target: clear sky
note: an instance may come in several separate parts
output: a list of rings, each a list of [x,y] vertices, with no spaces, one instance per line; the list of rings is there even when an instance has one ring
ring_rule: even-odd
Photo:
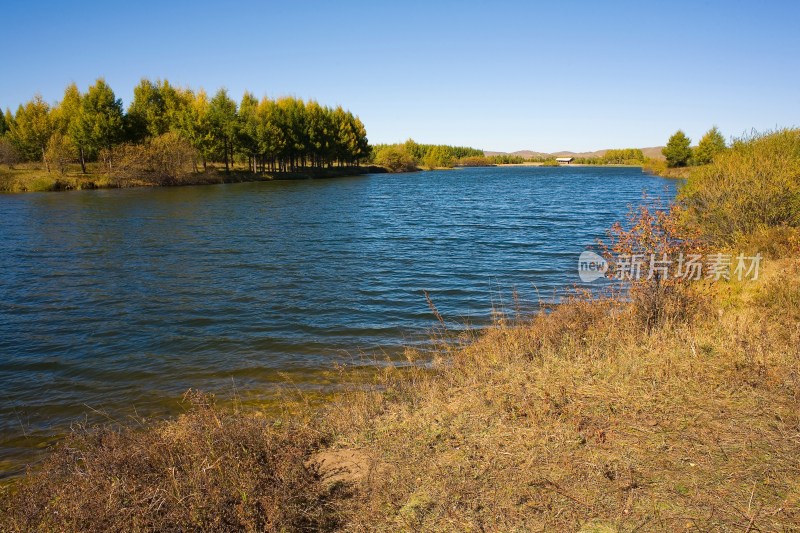
[[[372,1],[302,2],[182,1],[84,2],[4,0],[1,5],[0,58],[0,106],[14,108],[37,92],[50,102],[59,100],[66,85],[74,80],[82,90],[103,75],[127,107],[134,87],[141,77],[166,78],[174,84],[212,91],[225,86],[237,100],[246,88],[259,96],[292,95],[347,107],[363,119],[371,142],[395,142],[411,137],[420,142],[469,145],[490,150],[592,150],[600,148],[661,145],[679,127],[695,140],[714,123],[729,137],[749,130],[800,125],[800,1],[703,1],[657,3],[598,1],[574,2]]]

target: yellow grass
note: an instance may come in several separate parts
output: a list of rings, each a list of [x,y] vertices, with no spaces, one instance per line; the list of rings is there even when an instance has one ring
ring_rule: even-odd
[[[646,336],[633,324],[627,310],[609,302],[576,302],[522,324],[501,323],[471,344],[441,358],[435,371],[404,371],[374,404],[362,400],[364,412],[355,428],[341,427],[336,432],[341,447],[357,449],[369,459],[374,475],[364,477],[359,495],[349,508],[350,530],[506,531],[583,530],[631,531],[724,530],[730,531],[781,530],[800,527],[800,269],[796,260],[774,263],[761,282],[718,286],[710,313],[692,323],[661,328]],[[331,420],[350,420],[353,402],[344,404]]]

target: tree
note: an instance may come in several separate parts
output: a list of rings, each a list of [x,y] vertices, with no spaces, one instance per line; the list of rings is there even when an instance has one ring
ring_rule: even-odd
[[[59,131],[55,131],[48,141],[45,156],[47,163],[51,165],[63,176],[66,172],[69,164],[76,159],[76,150],[70,138]]]
[[[280,126],[280,110],[275,102],[264,97],[259,104],[257,110],[257,127],[256,134],[261,162],[261,170],[264,171],[268,161],[270,170],[275,171],[280,154],[284,153],[286,142],[284,133]]]
[[[5,112],[3,115],[3,122],[5,126],[4,134],[9,133],[14,123],[14,117],[9,108],[6,108]]]
[[[8,166],[9,169],[13,169],[14,165],[20,160],[16,146],[6,137],[0,137],[0,164],[4,164]]]
[[[453,166],[453,159],[452,154],[448,148],[449,147],[443,146],[434,146],[428,151],[423,160],[424,165],[430,169],[445,167],[448,168]]]
[[[203,163],[204,171],[207,167],[208,161],[212,160],[214,153],[214,141],[212,137],[209,116],[209,102],[206,92],[201,89],[196,94],[186,91],[185,97],[188,103],[178,115],[177,128],[181,135],[195,148]]]
[[[256,162],[259,151],[258,135],[257,131],[258,127],[258,116],[257,112],[259,103],[257,99],[249,92],[245,92],[239,107],[238,118],[239,122],[237,130],[238,136],[238,145],[240,150],[248,159],[248,166],[250,171],[256,172]]]
[[[104,79],[99,78],[83,97],[80,113],[74,127],[71,131],[71,136],[81,149],[80,155],[82,167],[85,171],[85,157],[95,157],[102,150],[109,154],[112,147],[123,139],[124,127],[122,101],[116,98],[113,92]],[[110,158],[107,162],[110,171],[111,162]]]
[[[50,106],[44,101],[40,95],[36,95],[34,99],[19,107],[10,130],[11,139],[23,159],[30,161],[42,160],[47,165],[45,154],[47,143],[54,130],[53,123],[50,114]]]
[[[133,91],[134,97],[127,110],[126,121],[127,138],[133,142],[141,142],[148,136],[156,136],[164,132],[165,127],[163,123],[164,103],[158,86],[144,77]]]
[[[68,86],[65,90],[63,99],[53,111],[53,117],[55,130],[65,139],[59,139],[58,144],[66,145],[70,145],[72,150],[77,154],[77,158],[81,164],[82,171],[86,174],[84,148],[80,143],[80,135],[76,134],[81,114],[81,110],[83,103],[83,97],[74,82]],[[48,144],[48,151],[52,148]],[[52,156],[47,158],[52,161]]]
[[[671,136],[666,146],[662,151],[667,161],[668,167],[679,167],[686,166],[692,156],[691,141],[682,130],[679,130]]]
[[[128,139],[134,142],[140,142],[149,137],[156,137],[173,130],[179,129],[182,111],[191,103],[192,95],[190,91],[173,87],[167,80],[158,80],[154,83],[144,77],[134,89],[134,96],[126,116],[126,127]]]
[[[6,122],[4,113],[0,113],[0,137],[1,137],[5,134],[8,129],[8,125]]]
[[[332,119],[330,117],[330,110],[321,106],[315,101],[311,100],[306,105],[306,128],[305,136],[308,140],[308,156],[310,156],[312,167],[323,167],[331,155],[333,145],[331,133],[333,129]]]
[[[285,97],[278,100],[277,104],[279,111],[277,115],[280,122],[279,127],[282,129],[285,141],[285,146],[283,156],[285,167],[288,162],[288,170],[293,171],[299,166],[305,166],[305,157],[309,146],[306,109],[303,101],[296,98]]]
[[[211,137],[218,156],[222,154],[225,164],[226,171],[228,171],[233,162],[234,143],[237,133],[237,109],[236,102],[229,97],[225,89],[220,89],[211,100],[209,106],[208,113]]]
[[[727,148],[725,140],[716,126],[714,126],[703,136],[694,152],[695,160],[697,164],[703,165],[711,163],[716,155],[722,152]]]
[[[356,139],[355,145],[351,148],[351,155],[352,161],[357,165],[368,156],[370,149],[365,126],[359,117],[353,115],[348,112],[349,116],[352,117],[351,121],[352,127],[355,133]]]
[[[381,148],[376,154],[375,159],[375,163],[385,167],[391,172],[406,172],[416,170],[416,162],[413,156],[407,150],[403,145],[394,145]]]
[[[61,101],[52,111],[52,116],[55,129],[64,135],[69,135],[69,131],[72,124],[78,120],[80,113],[82,102],[82,96],[76,84],[73,83],[65,88],[64,95]]]
[[[416,143],[413,139],[409,138],[404,144],[405,151],[413,157],[418,161],[423,159],[427,153],[427,148],[423,145]]]

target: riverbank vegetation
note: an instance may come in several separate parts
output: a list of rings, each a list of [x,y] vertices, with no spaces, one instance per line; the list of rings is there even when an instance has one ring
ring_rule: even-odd
[[[133,184],[168,185],[178,183],[215,181],[216,177],[200,175],[224,168],[225,172],[240,170],[256,175],[306,172],[312,170],[358,166],[366,160],[370,152],[364,124],[349,111],[291,97],[258,99],[247,91],[238,103],[222,88],[211,97],[202,90],[176,87],[165,80],[153,82],[144,78],[134,90],[134,97],[127,110],[104,80],[100,78],[84,93],[74,84],[68,86],[61,101],[52,106],[37,95],[12,113],[7,109],[0,124],[0,165],[7,166],[0,176],[2,190],[41,190],[48,182],[51,189],[63,188],[64,184],[95,186],[125,186]]]
[[[368,161],[387,168],[392,172],[404,172],[413,171],[422,168],[432,169],[441,168],[453,168],[461,159],[469,159],[473,161],[484,156],[484,152],[478,149],[467,147],[444,145],[421,144],[416,142],[412,139],[408,139],[405,143],[389,144],[379,144],[372,146],[372,151]]]
[[[728,144],[718,129],[715,125],[705,133],[696,147],[691,147],[691,139],[680,129],[668,139],[667,145],[662,149],[664,160],[647,159],[642,167],[645,172],[665,177],[680,179],[687,179],[696,168],[711,164],[717,156],[723,153],[728,149]]]
[[[739,140],[692,176],[671,211],[640,209],[609,234],[608,249],[765,255],[758,279],[711,279],[666,286],[656,278],[633,284],[630,299],[595,297],[581,293],[530,315],[515,308],[499,311],[495,325],[485,331],[461,333],[430,304],[438,323],[431,352],[408,351],[401,365],[380,365],[373,374],[374,387],[364,387],[363,374],[339,369],[339,381],[353,383],[321,406],[299,399],[274,416],[215,408],[209,398],[190,393],[188,413],[146,429],[107,428],[71,436],[41,465],[0,499],[0,529],[8,531],[51,530],[82,531],[128,530],[411,531],[677,531],[791,531],[800,528],[800,438],[800,218],[800,130],[783,130]]]

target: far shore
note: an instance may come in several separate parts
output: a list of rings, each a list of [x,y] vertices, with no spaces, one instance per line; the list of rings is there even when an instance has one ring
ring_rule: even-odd
[[[620,164],[595,164],[573,163],[554,165],[541,162],[524,162],[522,163],[507,163],[492,165],[499,167],[512,167],[529,166],[572,167],[643,167],[643,164],[632,165]]]
[[[228,171],[212,167],[207,170],[190,173],[175,179],[163,179],[159,181],[149,177],[119,179],[110,177],[96,167],[86,174],[75,170],[62,174],[55,171],[48,172],[39,165],[21,165],[12,169],[0,169],[0,193],[38,192],[145,187],[167,187],[269,181],[275,181],[336,178],[376,173],[387,173],[391,171],[384,166],[372,165],[314,168],[309,167],[289,172],[255,172],[242,168],[235,168]],[[454,170],[464,168],[516,167],[582,167],[641,168],[646,172],[664,177],[684,179],[687,177],[687,168],[676,169],[654,168],[648,165],[599,164],[572,163],[555,165],[551,163],[526,161],[522,163],[501,163],[489,165],[471,166],[439,167],[432,169],[417,168],[404,173],[428,170]]]
[[[77,190],[145,187],[167,187],[269,181],[316,179],[326,179],[376,173],[387,173],[387,168],[373,165],[320,168],[307,168],[289,172],[277,172],[257,173],[244,169],[233,169],[229,171],[213,169],[191,173],[177,179],[166,180],[158,183],[146,178],[121,179],[111,178],[107,174],[96,171],[85,174],[78,172],[70,172],[62,174],[37,167],[22,167],[0,170],[0,192],[12,193],[23,192],[48,192]]]

